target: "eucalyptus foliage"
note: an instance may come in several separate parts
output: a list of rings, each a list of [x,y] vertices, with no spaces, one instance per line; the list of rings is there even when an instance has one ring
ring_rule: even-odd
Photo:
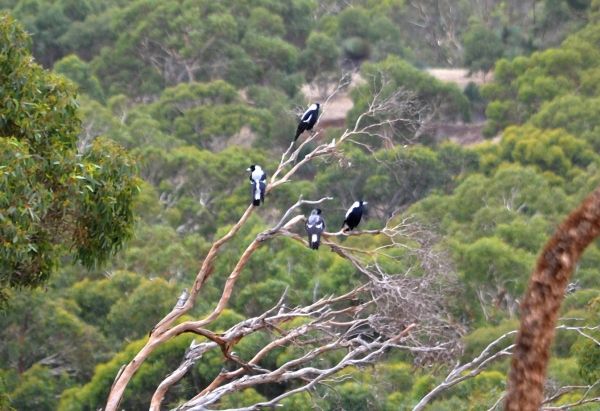
[[[423,140],[429,131],[394,123],[390,146],[364,134],[356,139],[365,146],[345,146],[343,156],[302,166],[293,181],[269,192],[266,203],[220,252],[221,261],[208,280],[190,318],[201,318],[213,311],[227,277],[250,242],[302,194],[307,198],[335,197],[321,206],[330,231],[337,230],[349,205],[359,198],[369,201],[362,228],[378,229],[389,216],[414,215],[435,225],[445,237],[459,275],[460,287],[444,293],[456,303],[452,316],[464,330],[466,351],[460,362],[469,362],[493,340],[515,328],[519,299],[538,251],[561,219],[600,182],[600,94],[598,1],[544,0],[535,3],[535,18],[516,0],[487,9],[488,2],[461,0],[446,11],[436,1],[368,0],[191,0],[172,2],[149,0],[0,0],[33,34],[33,42],[9,16],[0,19],[0,291],[44,284],[46,289],[12,293],[11,306],[0,312],[0,410],[93,410],[103,407],[116,374],[141,348],[152,325],[171,309],[197,272],[214,239],[224,236],[248,206],[246,166],[256,162],[271,174],[298,121],[291,112],[307,106],[298,88],[307,81],[329,91],[339,70],[362,66],[361,81],[351,92],[354,105],[345,127],[352,127],[375,93],[388,100],[400,86],[413,101],[406,107],[407,119],[439,122],[470,121],[469,101],[456,85],[440,82],[415,66],[465,63],[472,70],[496,68],[481,92],[488,100],[489,136],[502,132],[502,139],[469,148]],[[210,330],[218,333],[275,305],[287,287],[286,306],[305,305],[323,296],[346,292],[363,281],[362,274],[333,252],[311,250],[290,239],[278,238],[258,248],[242,271],[228,308]],[[374,367],[350,370],[331,386],[282,400],[283,409],[411,410],[447,373],[414,369],[410,355],[390,351]],[[597,381],[600,356],[596,343],[569,331],[559,329],[548,376],[562,386]],[[182,335],[156,352],[134,376],[120,406],[129,410],[146,410],[155,387],[181,360],[194,337]],[[441,393],[427,406],[434,410],[489,409],[500,395],[508,363],[499,361],[475,378]],[[573,291],[567,296],[561,316],[573,319],[567,324],[597,326],[600,250],[596,243],[581,257]],[[224,361],[221,352],[209,352],[165,395],[165,406],[173,409],[233,365]],[[218,405],[231,408],[269,399],[299,386],[291,382],[237,393]],[[575,10],[590,8],[586,27],[568,38],[562,47],[528,55],[562,39]],[[301,347],[275,347],[258,364],[269,370],[284,365]],[[251,336],[233,347],[240,359],[249,358],[270,336],[264,333]],[[386,247],[386,239],[351,237],[339,242],[348,248]],[[79,86],[77,97],[72,86],[33,63],[28,46],[38,61]],[[139,154],[143,186],[137,182],[135,159],[107,137]],[[129,248],[111,257],[132,235],[134,215],[141,219]],[[92,270],[64,264],[68,253]],[[338,354],[332,353],[317,366],[332,366]],[[341,131],[330,128],[320,136],[333,140]],[[361,119],[376,126],[388,116]]]
[[[81,153],[76,148],[81,125],[73,86],[45,70],[33,61],[28,49],[29,38],[20,25],[6,14],[0,18],[0,88],[2,92],[0,113],[0,289],[7,287],[35,287],[45,282],[56,267],[61,255],[72,252],[75,260],[90,268],[104,261],[122,247],[133,234],[134,218],[132,212],[133,201],[137,191],[136,162],[119,145],[104,139],[97,139]]]

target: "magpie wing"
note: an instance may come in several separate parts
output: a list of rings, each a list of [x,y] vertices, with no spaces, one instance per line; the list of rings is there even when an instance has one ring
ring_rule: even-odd
[[[302,121],[305,121],[306,120],[308,116],[311,112],[313,108],[312,105],[305,111],[305,112],[302,117]]]
[[[256,181],[250,179],[250,184],[251,200],[254,201],[255,197],[255,195],[257,187]]]
[[[266,184],[264,181],[260,181],[260,197],[262,202],[264,203],[265,192],[266,188]]]
[[[357,201],[353,203],[353,204],[348,210],[345,217],[347,220],[349,216],[356,208],[360,207],[360,203]]]
[[[266,185],[267,176],[266,173],[263,172],[259,184],[260,193],[261,197],[261,200],[264,204],[264,199],[266,187],[267,183]]]

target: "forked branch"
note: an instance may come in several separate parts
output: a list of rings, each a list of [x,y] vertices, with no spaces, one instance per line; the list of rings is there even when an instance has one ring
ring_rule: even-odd
[[[422,361],[437,360],[456,352],[457,343],[456,332],[447,332],[442,329],[452,329],[444,319],[445,311],[440,299],[432,298],[432,306],[422,311],[419,325],[410,320],[416,316],[401,317],[409,311],[393,308],[402,303],[415,310],[423,308],[422,304],[406,305],[406,299],[416,297],[407,289],[421,283],[419,289],[431,296],[439,296],[440,281],[434,279],[435,274],[411,278],[410,273],[386,274],[377,259],[393,258],[385,252],[390,248],[404,248],[417,263],[415,269],[433,272],[434,249],[421,250],[425,243],[417,241],[413,235],[410,242],[399,238],[411,224],[349,235],[387,235],[390,243],[373,250],[354,250],[337,244],[330,239],[338,233],[324,235],[333,251],[345,258],[367,276],[367,288],[358,287],[355,292],[368,293],[367,303],[356,306],[344,305],[351,296],[347,295],[320,301],[312,305],[273,315],[268,314],[241,322],[223,335],[217,335],[204,328],[219,317],[228,304],[236,282],[253,253],[264,242],[281,235],[306,243],[291,229],[305,218],[301,215],[290,218],[295,210],[303,204],[318,204],[331,198],[325,197],[317,201],[298,200],[273,228],[263,231],[247,247],[226,280],[219,303],[206,318],[174,324],[192,309],[203,286],[214,270],[220,248],[235,236],[254,210],[254,206],[249,206],[239,220],[226,235],[214,243],[205,258],[186,299],[184,299],[152,329],[147,343],[116,377],[107,402],[105,411],[116,411],[130,379],[152,352],[167,341],[183,333],[194,333],[208,340],[191,346],[177,369],[162,381],[152,399],[151,410],[159,410],[165,393],[177,381],[209,350],[220,349],[225,359],[239,366],[238,370],[220,376],[188,403],[188,408],[214,404],[226,394],[260,383],[281,381],[297,378],[314,385],[347,366],[363,364],[370,361],[387,348],[394,347],[411,351]],[[267,192],[289,181],[299,168],[314,159],[342,155],[341,145],[351,137],[366,134],[387,138],[387,131],[397,123],[414,121],[405,112],[409,105],[404,105],[402,100],[410,95],[400,89],[393,93],[379,91],[375,93],[367,111],[359,116],[354,126],[337,139],[319,145],[302,159],[298,160],[301,149],[318,137],[318,132],[310,136],[294,150],[292,145],[283,156],[266,189]],[[287,363],[277,370],[266,370],[259,367],[258,362],[269,350],[286,344],[304,345],[309,350],[306,354]],[[271,332],[274,339],[250,359],[239,358],[231,353],[231,347],[252,332]],[[317,369],[307,364],[322,353],[341,349],[348,350],[345,359],[330,369]],[[347,332],[360,332],[360,327],[367,327],[382,335],[380,339],[368,342]],[[293,318],[308,318],[311,322],[287,331],[281,325]],[[430,346],[422,344],[422,335],[429,335]],[[450,267],[441,264],[439,272]],[[395,315],[400,317],[386,325]],[[275,404],[280,398],[268,402]],[[336,90],[344,86],[343,81]]]

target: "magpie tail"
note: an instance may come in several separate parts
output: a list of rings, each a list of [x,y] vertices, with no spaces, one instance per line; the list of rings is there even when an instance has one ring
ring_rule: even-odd
[[[304,123],[300,123],[297,128],[294,141],[296,141],[299,136],[305,131],[306,131],[306,127]]]
[[[256,206],[260,206],[261,200],[259,199],[254,199],[253,201],[253,205]]]

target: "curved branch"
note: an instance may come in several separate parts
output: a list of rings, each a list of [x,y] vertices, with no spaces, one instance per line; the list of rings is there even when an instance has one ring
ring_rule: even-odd
[[[195,340],[193,340],[189,348],[186,352],[183,360],[179,367],[165,378],[157,388],[151,400],[150,411],[159,411],[161,402],[169,388],[183,377],[189,370],[197,360],[201,358],[204,353],[209,350],[218,346],[218,344],[214,342],[203,343],[195,346]]]
[[[193,332],[204,336],[210,338],[209,332],[201,328],[215,320],[222,312],[226,307],[232,294],[233,288],[238,277],[253,253],[260,245],[263,242],[278,235],[285,234],[292,227],[305,217],[301,215],[296,217],[284,224],[285,221],[293,211],[295,209],[303,204],[318,204],[331,198],[327,197],[315,201],[307,200],[303,200],[301,195],[297,203],[290,207],[278,224],[273,228],[262,232],[256,238],[246,249],[240,258],[226,281],[221,297],[216,307],[211,314],[202,320],[198,321],[186,321],[160,334],[156,333],[151,334],[151,342],[154,336],[160,343],[185,332]],[[160,404],[167,390],[172,384],[167,383],[155,392],[152,403],[155,408],[150,409],[160,409]],[[151,345],[149,341],[147,350],[142,350],[146,356],[144,359],[151,353],[153,348],[159,344]],[[174,382],[186,373],[181,370],[182,374],[177,378],[175,377],[168,379]],[[215,243],[221,245],[226,241],[224,236],[219,242]],[[177,308],[170,313],[172,314],[180,308]],[[196,298],[197,293],[193,298]]]
[[[384,342],[375,341],[368,343],[358,338],[349,342],[339,340],[311,351],[302,357],[287,363],[267,375],[248,376],[225,385],[196,400],[190,401],[176,409],[179,411],[195,411],[206,410],[205,406],[213,404],[224,396],[251,387],[267,383],[280,382],[303,377],[312,378],[308,384],[283,394],[268,402],[256,404],[252,406],[236,409],[236,411],[256,411],[263,408],[272,406],[283,399],[295,394],[312,388],[326,378],[350,366],[356,366],[368,364],[374,359],[395,343],[407,335],[415,328],[417,324],[411,324],[397,335]],[[354,344],[357,348],[350,350],[337,365],[328,369],[319,369],[312,367],[301,368],[295,371],[289,369],[310,361],[317,357],[324,352],[347,347]]]
[[[200,333],[213,340],[210,349],[220,345],[225,357],[241,365],[237,371],[222,373],[206,388],[190,401],[194,400],[217,388],[223,381],[237,377],[250,370],[260,370],[256,366],[262,357],[268,352],[274,348],[305,335],[309,330],[323,330],[332,322],[329,320],[340,313],[330,310],[330,306],[344,300],[353,300],[365,287],[361,286],[337,298],[323,298],[309,306],[296,308],[287,313],[284,312],[283,300],[287,292],[282,296],[277,305],[259,317],[249,319],[237,324],[218,337],[211,333]],[[248,363],[244,363],[240,360],[231,356],[228,351],[246,336],[262,329],[274,329],[284,336],[272,342],[259,351]],[[186,351],[184,360],[176,372],[168,376],[164,383],[155,392],[152,399],[150,410],[155,411],[159,410],[166,391],[184,375],[191,365],[187,360],[191,358],[192,362],[198,360],[200,356],[190,357]],[[288,332],[282,331],[278,326],[297,318],[315,318],[311,322]],[[270,316],[267,315],[279,309],[277,314]],[[356,310],[360,307],[350,307]],[[264,373],[269,371],[260,369]]]
[[[213,271],[212,264],[220,247],[235,235],[243,225],[249,217],[255,206],[250,205],[247,209],[238,222],[231,229],[226,235],[214,243],[205,259],[192,287],[188,298],[186,302],[182,307],[174,309],[153,328],[150,333],[150,338],[146,344],[134,358],[122,371],[116,378],[107,400],[106,411],[116,411],[120,403],[125,389],[131,378],[148,356],[161,344],[171,338],[170,334],[165,335],[165,330],[169,327],[179,318],[190,310],[193,306],[200,290],[207,278]]]
[[[474,377],[480,374],[491,361],[510,355],[512,349],[514,344],[491,355],[490,350],[507,337],[515,334],[517,331],[511,331],[501,336],[487,346],[477,358],[462,366],[457,365],[448,375],[443,382],[426,394],[413,409],[412,411],[419,411],[423,409],[431,399],[441,392],[463,381]],[[465,374],[469,369],[473,370]]]
[[[600,188],[597,188],[577,210],[573,211],[559,227],[542,251],[532,275],[521,306],[521,321],[507,383],[507,391],[505,407],[506,411],[537,411],[542,403],[543,386],[553,338],[559,310],[563,300],[567,284],[576,264],[585,248],[600,234]]]
[[[207,317],[198,321],[187,321],[174,326],[177,320],[192,309],[203,285],[214,270],[214,264],[220,247],[236,235],[252,213],[254,206],[249,206],[240,219],[225,236],[214,243],[206,256],[190,290],[188,300],[181,306],[177,306],[156,325],[150,333],[148,341],[131,362],[125,366],[116,378],[109,395],[105,409],[107,411],[116,411],[122,398],[125,389],[134,374],[149,355],[160,345],[184,332],[191,332],[210,337],[209,333],[201,328],[217,318],[228,303],[235,283],[245,265],[253,253],[263,242],[280,235],[293,238],[303,242],[297,235],[288,230],[305,218],[301,214],[286,222],[294,209],[302,204],[316,204],[331,198],[327,197],[314,202],[299,200],[297,204],[292,206],[276,226],[259,234],[243,253],[236,266],[227,279],[221,298],[213,312]],[[390,120],[376,117],[384,111],[393,116],[400,114],[399,98],[406,93],[400,89],[389,98],[384,98],[382,89],[375,93],[367,111],[359,116],[353,128],[345,131],[339,139],[318,146],[301,160],[296,162],[302,148],[316,137],[317,133],[304,140],[300,146],[292,152],[292,144],[282,157],[280,164],[266,189],[267,192],[282,184],[289,182],[291,177],[303,165],[316,158],[341,154],[340,145],[351,136],[363,133],[373,133],[376,127],[390,126]],[[166,379],[157,390],[157,398],[161,397],[178,375],[184,372],[185,365]],[[366,117],[372,118],[374,124],[361,125]],[[281,178],[277,179],[286,167],[294,164]],[[345,252],[339,247],[336,251],[342,256]],[[383,131],[379,136],[385,138]],[[361,235],[355,233],[343,235]],[[214,340],[212,342],[220,345],[218,341]]]

